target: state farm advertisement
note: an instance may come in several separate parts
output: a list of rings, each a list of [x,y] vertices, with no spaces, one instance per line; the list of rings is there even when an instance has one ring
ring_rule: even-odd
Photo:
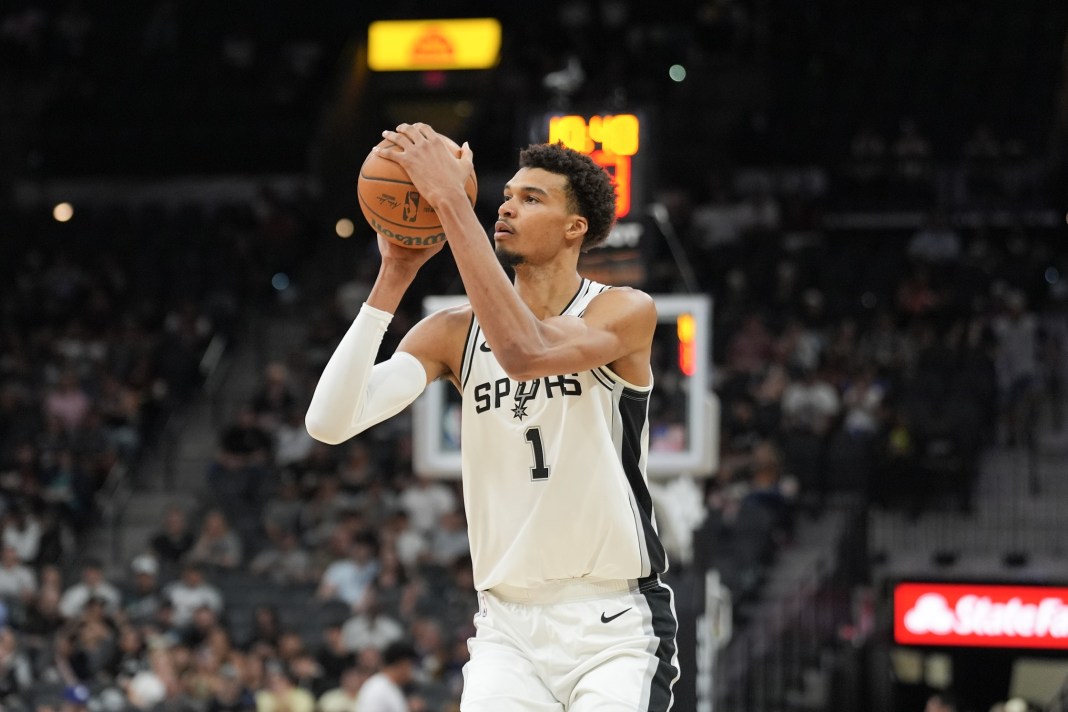
[[[894,615],[895,643],[911,645],[1054,649],[1068,649],[1068,588],[1054,587],[924,583],[901,583],[894,588]]]

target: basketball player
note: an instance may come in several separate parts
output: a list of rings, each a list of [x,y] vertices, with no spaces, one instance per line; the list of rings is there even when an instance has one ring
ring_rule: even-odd
[[[436,208],[467,292],[469,305],[438,311],[411,328],[390,359],[373,366],[385,330],[416,272],[439,248],[407,249],[378,238],[383,263],[368,299],[325,368],[306,417],[308,432],[323,442],[338,443],[405,408],[435,379],[446,378],[462,393],[462,476],[475,583],[480,603],[460,707],[466,712],[606,712],[665,711],[673,705],[672,686],[678,677],[673,594],[657,577],[668,565],[657,533],[644,469],[648,452],[647,406],[652,383],[650,352],[657,315],[652,299],[640,291],[596,284],[576,272],[580,253],[605,239],[614,221],[615,190],[607,173],[584,155],[556,145],[534,145],[520,152],[519,170],[505,186],[491,246],[462,188],[474,158],[466,143],[461,149],[424,124],[404,124],[382,135],[404,150],[381,151],[404,168],[425,200]],[[514,285],[501,265],[514,270]]]

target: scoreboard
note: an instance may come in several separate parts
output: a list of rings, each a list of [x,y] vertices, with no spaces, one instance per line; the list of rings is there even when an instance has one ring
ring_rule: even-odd
[[[642,251],[642,239],[654,239],[649,233],[645,207],[647,203],[645,178],[649,171],[652,157],[647,136],[649,125],[645,112],[639,110],[615,114],[603,113],[549,113],[535,116],[529,123],[530,142],[558,143],[589,156],[613,177],[617,190],[616,213],[617,222],[603,246],[582,255],[579,267],[583,275],[600,282],[622,286],[642,287],[646,280],[647,262]]]
[[[613,176],[617,187],[616,219],[626,221],[645,204],[644,179],[649,161],[649,150],[643,147],[643,137],[648,128],[643,112],[616,114],[566,114],[550,113],[535,117],[530,124],[530,137],[533,142],[561,143],[567,147],[589,156]]]
[[[633,163],[639,152],[640,146],[641,120],[634,114],[584,116],[576,115],[548,116],[548,143],[560,142],[567,147],[590,156],[596,163],[604,168],[614,177],[617,189],[616,219],[626,218],[631,212],[634,202]]]

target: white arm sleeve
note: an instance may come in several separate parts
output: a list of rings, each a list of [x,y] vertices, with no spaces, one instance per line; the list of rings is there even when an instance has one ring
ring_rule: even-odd
[[[392,315],[364,304],[327,364],[315,389],[305,420],[307,430],[312,437],[327,444],[341,443],[369,427],[400,412],[418,397],[426,387],[426,372],[417,358],[405,352],[397,352],[388,360],[376,365],[374,361]]]

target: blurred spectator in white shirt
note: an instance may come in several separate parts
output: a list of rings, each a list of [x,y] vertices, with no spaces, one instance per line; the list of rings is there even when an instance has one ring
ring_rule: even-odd
[[[441,516],[455,510],[457,501],[452,489],[440,482],[424,477],[417,476],[412,484],[405,488],[399,498],[399,503],[409,514],[412,527],[421,532],[430,532],[436,527]]]
[[[37,582],[35,572],[23,563],[19,557],[18,552],[13,546],[4,545],[0,554],[0,598],[9,603],[18,603],[29,604],[37,592]]]
[[[121,601],[121,594],[116,586],[106,580],[102,564],[98,560],[91,559],[82,564],[80,582],[69,587],[65,590],[59,604],[59,608],[64,617],[68,619],[74,618],[80,614],[90,599],[95,598],[101,599],[105,604],[108,614],[113,615],[118,611]]]

